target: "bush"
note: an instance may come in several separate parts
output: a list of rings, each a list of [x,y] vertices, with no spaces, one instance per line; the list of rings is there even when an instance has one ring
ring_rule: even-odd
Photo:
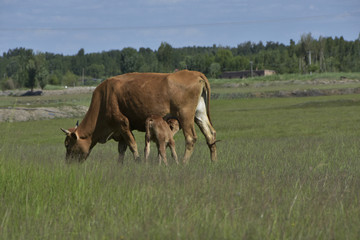
[[[76,86],[76,84],[78,80],[78,76],[73,73],[70,71],[68,71],[63,77],[62,82],[64,85],[71,86]]]
[[[1,85],[1,89],[4,91],[6,90],[10,90],[15,89],[15,85],[13,79],[11,78],[6,78],[2,80],[0,84]]]
[[[60,81],[58,77],[56,76],[58,75],[52,74],[49,78],[49,84],[54,85],[60,85]]]

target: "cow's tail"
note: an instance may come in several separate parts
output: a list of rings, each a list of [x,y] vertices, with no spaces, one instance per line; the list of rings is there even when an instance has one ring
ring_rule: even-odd
[[[204,85],[201,97],[203,97],[205,102],[206,112],[207,116],[203,116],[202,115],[203,119],[200,118],[195,120],[197,124],[200,128],[206,139],[208,146],[210,150],[211,160],[213,161],[217,161],[216,140],[216,132],[212,125],[211,119],[210,116],[210,98],[211,94],[210,85],[208,80],[202,73],[202,78],[204,82]],[[205,118],[205,121],[201,121],[204,120]]]
[[[212,123],[210,115],[210,103],[211,91],[209,82],[207,78],[203,73],[201,76],[205,84],[203,90],[202,95],[204,98],[206,106],[206,112],[211,125],[212,125]]]

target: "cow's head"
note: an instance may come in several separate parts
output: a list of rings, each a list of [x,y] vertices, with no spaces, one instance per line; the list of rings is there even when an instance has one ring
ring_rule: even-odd
[[[86,159],[89,154],[89,144],[87,139],[84,139],[80,137],[77,131],[78,123],[77,123],[75,127],[67,130],[62,128],[61,129],[66,135],[65,141],[66,153],[66,161],[67,163],[76,162],[82,162]]]

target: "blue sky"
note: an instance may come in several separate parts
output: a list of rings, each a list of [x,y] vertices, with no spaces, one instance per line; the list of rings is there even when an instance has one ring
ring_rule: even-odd
[[[274,0],[128,0],[119,1],[111,0],[100,1],[88,0],[0,0],[0,53],[19,47],[31,48],[36,51],[59,53],[70,55],[76,54],[80,48],[84,48],[86,53],[98,52],[127,47],[139,48],[146,47],[157,49],[164,40],[174,47],[193,46],[212,46],[213,44],[234,47],[241,43],[248,41],[257,43],[270,41],[288,44],[291,38],[297,43],[303,33],[311,33],[316,39],[320,36],[329,37],[342,36],[347,40],[354,40],[358,38],[360,33],[360,0]]]

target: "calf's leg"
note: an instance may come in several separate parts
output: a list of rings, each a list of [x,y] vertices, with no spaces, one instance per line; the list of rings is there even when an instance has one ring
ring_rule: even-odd
[[[148,160],[150,152],[150,140],[149,142],[146,138],[145,141],[145,145],[144,152],[146,164],[148,161]]]
[[[168,145],[171,150],[172,157],[173,157],[177,164],[179,164],[177,155],[175,146],[175,142],[174,140],[170,140],[168,144]]]
[[[166,155],[166,146],[165,142],[160,143],[158,144],[159,160],[159,165],[161,165],[161,159],[162,159],[165,165],[168,166]]]

